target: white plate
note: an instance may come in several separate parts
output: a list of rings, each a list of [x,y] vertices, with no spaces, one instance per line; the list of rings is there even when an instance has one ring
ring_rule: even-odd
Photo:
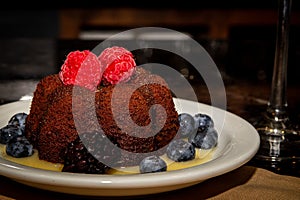
[[[0,157],[0,174],[21,183],[35,187],[47,190],[72,194],[96,196],[123,196],[151,194],[169,191],[191,186],[211,178],[231,171],[241,166],[250,160],[255,154],[259,147],[259,135],[253,126],[243,119],[229,112],[207,105],[187,100],[179,99],[174,99],[174,101],[179,113],[186,112],[193,114],[199,112],[211,115],[220,134],[217,148],[211,161],[194,167],[173,171],[147,174],[123,175],[99,175],[81,174],[49,171],[20,165],[6,160]],[[0,127],[6,125],[10,117],[18,112],[29,112],[30,101],[20,101],[0,106]]]

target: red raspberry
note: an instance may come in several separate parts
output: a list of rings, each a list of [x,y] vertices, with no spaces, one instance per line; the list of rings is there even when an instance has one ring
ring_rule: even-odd
[[[116,84],[121,82],[125,82],[129,80],[134,71],[136,64],[132,53],[126,49],[122,47],[116,46],[112,46],[114,47],[106,48],[98,57],[102,67],[102,69],[104,69],[103,75],[103,79],[108,82],[112,84]]]
[[[62,81],[65,85],[76,85],[85,87],[93,91],[96,90],[97,87],[101,80],[102,72],[100,65],[100,63],[96,55],[88,50],[81,51],[77,50],[69,53],[64,63],[61,68],[61,71],[59,72],[59,76]]]

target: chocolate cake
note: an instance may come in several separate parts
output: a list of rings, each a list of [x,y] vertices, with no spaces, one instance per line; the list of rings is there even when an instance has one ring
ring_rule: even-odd
[[[53,74],[55,75],[50,75],[44,78],[38,83],[33,95],[33,100],[31,101],[35,102],[31,104],[30,113],[27,117],[26,125],[25,130],[26,128],[26,136],[31,142],[34,146],[37,146],[38,137],[40,130],[40,125],[42,122],[45,113],[47,112],[49,100],[49,96],[51,95],[54,90],[63,86],[62,82],[57,74]]]
[[[68,154],[68,148],[71,143],[79,138],[79,134],[96,133],[103,132],[108,139],[117,147],[123,150],[119,157],[118,163],[123,166],[136,165],[149,153],[154,152],[161,155],[167,145],[176,135],[179,128],[178,115],[174,105],[171,92],[167,84],[163,78],[140,67],[136,66],[134,71],[128,81],[117,84],[99,84],[95,91],[86,88],[79,85],[67,85],[62,82],[58,74],[50,75],[41,80],[37,86],[32,101],[30,111],[26,120],[25,135],[38,151],[40,159],[56,163],[64,163]],[[128,107],[129,116],[123,109]],[[158,131],[157,127],[162,127]]]
[[[96,100],[96,110],[99,121],[99,123],[107,136],[114,138],[119,147],[124,150],[122,156],[122,162],[126,165],[133,165],[137,164],[145,157],[146,153],[155,153],[160,155],[164,153],[163,149],[175,136],[179,127],[177,111],[175,109],[171,93],[165,81],[160,76],[152,74],[142,68],[137,68],[135,76],[132,80],[122,85],[122,89],[113,94],[118,97],[114,103],[112,103],[112,95],[114,86],[101,88]],[[130,93],[137,84],[142,85],[132,95],[129,106],[130,115],[134,123],[143,127],[143,131],[137,130],[133,127],[130,126],[130,122],[127,122],[127,116],[120,114],[119,110],[126,105],[126,94]],[[117,121],[122,121],[122,126],[126,126],[126,132],[122,131],[116,122]],[[161,105],[164,109],[164,111],[156,107],[149,109],[156,104]],[[115,117],[112,112],[112,105],[114,105],[117,114]],[[155,134],[155,128],[162,125],[164,126]],[[142,153],[137,155],[126,154],[126,151],[137,153]],[[164,119],[164,112],[166,112],[166,119]],[[151,118],[152,117],[152,122],[151,126],[146,126],[151,123]],[[151,84],[146,83],[150,81],[155,83]]]

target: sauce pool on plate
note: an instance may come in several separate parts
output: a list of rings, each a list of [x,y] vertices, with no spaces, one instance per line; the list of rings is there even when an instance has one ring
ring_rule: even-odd
[[[47,170],[56,171],[60,172],[63,168],[63,164],[57,163],[53,163],[39,159],[37,150],[34,150],[33,156],[21,158],[17,158],[7,155],[5,151],[6,146],[2,144],[0,144],[0,157],[1,157],[6,160],[12,161],[12,162],[31,167]],[[199,165],[207,162],[211,160],[213,155],[214,149],[207,150],[197,149],[196,148],[196,152],[195,159],[189,161],[179,162],[175,162],[170,159],[165,155],[160,156],[167,164],[167,171],[171,171],[176,170],[187,168]],[[108,173],[117,175],[122,174],[135,174],[139,173],[139,167],[137,166],[132,166],[130,167],[126,167],[116,168],[110,169]]]

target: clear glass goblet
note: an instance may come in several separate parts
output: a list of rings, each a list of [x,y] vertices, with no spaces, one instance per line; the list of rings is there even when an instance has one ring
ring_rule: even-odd
[[[273,171],[289,170],[294,169],[299,171],[300,153],[300,134],[296,127],[292,124],[288,113],[287,94],[287,74],[288,56],[289,36],[289,32],[291,9],[291,0],[278,0],[278,13],[277,34],[274,64],[271,89],[268,105],[265,111],[260,118],[253,122],[254,127],[256,128],[260,136],[261,142],[259,150],[253,159],[256,165],[259,165],[266,168],[273,169]]]

